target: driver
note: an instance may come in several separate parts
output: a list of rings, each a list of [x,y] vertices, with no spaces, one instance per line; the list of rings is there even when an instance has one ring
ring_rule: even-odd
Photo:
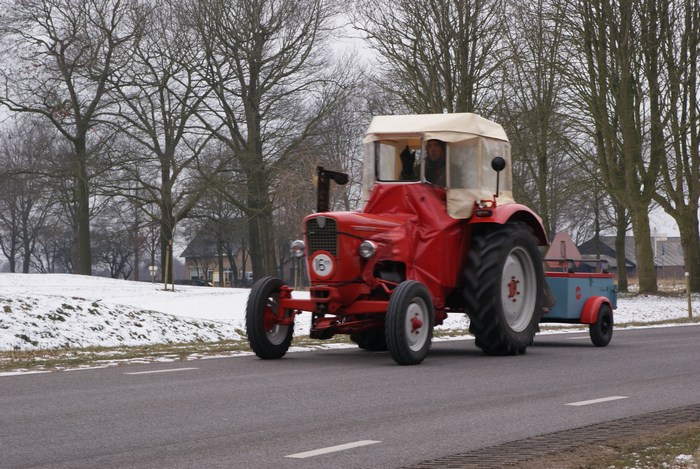
[[[425,172],[426,180],[434,184],[442,186],[446,186],[446,143],[440,140],[434,139],[429,139],[426,144],[426,152],[427,154]]]

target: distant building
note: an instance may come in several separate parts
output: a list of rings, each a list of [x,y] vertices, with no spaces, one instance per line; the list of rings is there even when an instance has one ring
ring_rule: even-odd
[[[668,278],[683,279],[685,270],[683,252],[679,237],[652,237],[652,248],[655,253],[655,263],[657,278]],[[595,259],[596,253],[600,254],[600,258],[609,261],[611,272],[618,272],[615,245],[615,236],[602,236],[598,238],[597,249],[595,239],[589,240],[578,246],[578,248],[584,259]],[[625,259],[628,275],[632,277],[636,276],[637,262],[633,236],[626,236],[625,241]]]
[[[588,256],[582,254],[568,233],[564,232],[560,232],[555,235],[545,255],[545,267],[547,271],[591,272],[612,272],[611,265],[608,258],[602,255],[599,260],[594,257]]]
[[[223,273],[219,272],[219,260],[215,230],[202,230],[197,233],[180,256],[185,259],[185,282],[197,285],[204,285],[211,284],[217,286],[251,287],[253,280],[252,263],[245,234],[242,230],[231,229],[231,239],[223,239]],[[289,241],[282,241],[279,247],[278,257],[282,259],[275,275],[283,280],[287,284],[296,288],[308,285],[308,278],[305,259],[289,259]],[[235,239],[235,233],[239,234]]]
[[[250,286],[252,279],[251,265],[245,236],[240,236],[241,230],[230,230],[233,235],[222,240],[223,272],[220,272],[217,239],[214,231],[201,229],[190,242],[180,256],[185,259],[185,282],[200,285],[212,284],[218,286],[236,286],[241,287]]]

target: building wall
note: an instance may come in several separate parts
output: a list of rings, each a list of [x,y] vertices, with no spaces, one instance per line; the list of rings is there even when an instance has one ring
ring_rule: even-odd
[[[204,280],[211,283],[215,286],[234,286],[232,282],[232,275],[230,272],[231,266],[227,256],[223,256],[223,260],[224,276],[219,271],[218,257],[186,257],[184,266],[185,278],[186,281]],[[249,261],[246,266],[242,266],[242,256],[239,254],[236,259],[239,269],[235,276],[241,281],[241,286],[249,286],[250,280],[246,276],[250,268]]]

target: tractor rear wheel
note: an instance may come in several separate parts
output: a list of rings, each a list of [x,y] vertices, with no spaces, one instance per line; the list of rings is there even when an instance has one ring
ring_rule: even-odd
[[[385,332],[386,344],[395,362],[401,365],[413,365],[421,363],[427,355],[431,344],[434,322],[434,313],[432,299],[428,289],[420,282],[409,280],[401,283],[393,292],[390,298],[386,317]]]
[[[524,223],[511,222],[490,231],[480,230],[473,233],[467,264],[464,294],[467,312],[470,318],[470,331],[475,337],[475,343],[486,353],[492,355],[517,355],[525,352],[527,347],[532,344],[542,312],[544,293],[544,273],[540,253],[534,236]]]
[[[279,292],[283,283],[279,278],[267,277],[258,281],[252,286],[246,309],[246,328],[249,344],[257,356],[263,359],[278,359],[285,355],[291,343],[293,332],[293,323],[289,325],[281,325],[276,322],[279,300]],[[287,311],[287,317],[292,312]]]
[[[598,311],[596,323],[590,324],[589,329],[590,336],[593,344],[599,347],[607,346],[611,340],[613,333],[613,317],[611,309],[607,304],[602,303]]]

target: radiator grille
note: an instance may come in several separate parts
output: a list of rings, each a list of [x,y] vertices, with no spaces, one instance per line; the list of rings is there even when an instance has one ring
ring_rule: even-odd
[[[306,232],[309,255],[317,251],[324,250],[337,257],[337,225],[335,219],[325,217],[325,222],[318,223],[319,216],[308,220]]]

